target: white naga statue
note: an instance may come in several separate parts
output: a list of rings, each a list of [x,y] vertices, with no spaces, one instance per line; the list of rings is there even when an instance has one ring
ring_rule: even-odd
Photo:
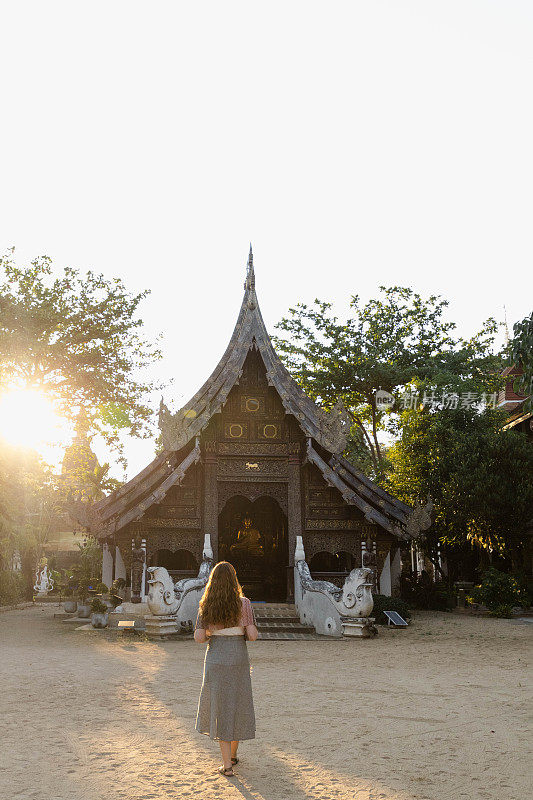
[[[213,553],[210,542],[210,536],[206,533],[204,543],[203,558],[197,578],[186,578],[174,583],[166,568],[155,566],[146,568],[151,577],[148,581],[149,589],[147,600],[148,607],[151,614],[157,616],[175,615],[177,624],[183,628],[189,627],[195,623],[198,611],[199,603],[213,566]]]
[[[359,636],[366,637],[374,635],[377,631],[374,625],[374,619],[370,617],[374,603],[372,595],[373,581],[373,571],[365,567],[353,569],[346,578],[344,584],[341,588],[328,581],[313,580],[304,553],[302,537],[298,535],[295,553],[295,603],[303,623],[313,625],[317,633],[332,636]]]
[[[48,569],[47,559],[43,558],[39,563],[36,570],[36,581],[33,588],[37,593],[37,597],[44,597],[53,589],[54,581]]]

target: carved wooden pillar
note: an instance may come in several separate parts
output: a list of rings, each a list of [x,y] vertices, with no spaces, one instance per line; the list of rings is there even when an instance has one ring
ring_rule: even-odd
[[[294,599],[294,556],[296,544],[296,537],[302,535],[301,477],[300,446],[299,442],[289,442],[289,449],[288,478],[288,542],[289,568],[287,574],[287,598],[291,603]]]
[[[209,534],[211,538],[211,544],[213,551],[215,563],[218,561],[218,503],[217,480],[217,466],[216,441],[206,441],[205,446],[204,471],[204,534]]]

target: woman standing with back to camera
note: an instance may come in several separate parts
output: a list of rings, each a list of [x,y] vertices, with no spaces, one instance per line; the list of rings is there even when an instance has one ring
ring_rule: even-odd
[[[234,777],[233,766],[238,763],[237,750],[239,741],[255,738],[255,716],[253,703],[249,661],[246,640],[255,641],[258,635],[254,613],[249,599],[244,597],[234,568],[229,562],[223,561],[216,564],[211,573],[201,601],[194,636],[196,642],[208,644],[205,655],[203,681],[199,699],[196,721],[196,730],[219,742],[223,763],[218,772],[227,777]]]

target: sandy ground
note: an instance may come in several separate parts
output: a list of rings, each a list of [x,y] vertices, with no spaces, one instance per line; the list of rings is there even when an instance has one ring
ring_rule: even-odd
[[[156,643],[126,634],[75,630],[52,617],[55,607],[43,606],[0,613],[1,726],[0,789],[1,800],[139,800],[177,798],[244,800],[449,800],[523,800],[529,795],[527,726],[529,696],[527,686],[533,625],[515,621],[467,618],[444,614],[420,614],[407,631],[382,630],[376,640],[261,642],[249,644],[258,730],[256,739],[242,744],[238,777],[230,781],[215,774],[220,761],[217,744],[193,731],[205,647],[190,641]]]

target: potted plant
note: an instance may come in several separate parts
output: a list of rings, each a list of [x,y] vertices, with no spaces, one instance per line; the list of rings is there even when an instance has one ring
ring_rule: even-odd
[[[82,577],[78,582],[77,590],[78,604],[78,617],[85,619],[90,617],[91,612],[91,607],[88,602],[89,590],[91,583],[89,579]]]
[[[73,596],[73,588],[68,583],[63,586],[64,605],[64,609],[66,613],[72,613],[76,612],[77,608],[77,600]]]
[[[94,587],[96,591],[96,596],[105,604],[107,608],[111,610],[113,608],[113,604],[109,596],[109,589],[107,585],[102,582],[98,582],[100,583],[95,583]]]
[[[106,628],[108,624],[108,620],[109,610],[105,603],[100,598],[94,598],[91,603],[90,610],[91,608],[91,621],[93,628]]]

